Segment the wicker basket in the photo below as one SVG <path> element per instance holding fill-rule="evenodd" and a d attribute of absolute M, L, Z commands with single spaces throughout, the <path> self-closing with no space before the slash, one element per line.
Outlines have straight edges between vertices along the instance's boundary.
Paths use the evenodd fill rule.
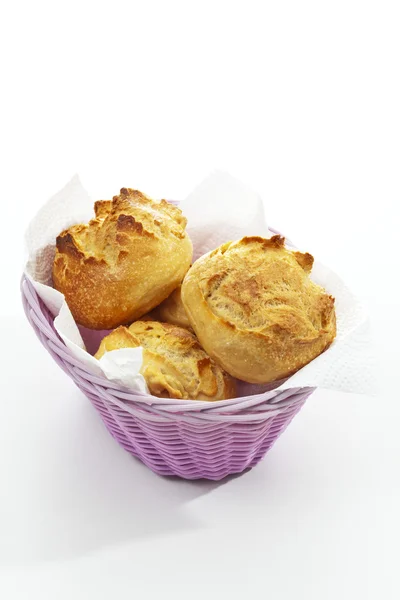
<path fill-rule="evenodd" d="M 93 375 L 72 355 L 54 328 L 52 315 L 36 293 L 31 283 L 23 276 L 21 287 L 24 310 L 29 321 L 43 345 L 97 409 L 107 429 L 123 448 L 139 459 L 158 475 L 175 475 L 188 479 L 204 478 L 218 480 L 230 474 L 241 472 L 247 468 L 255 466 L 263 457 L 303 405 L 314 388 L 295 388 L 211 403 L 202 401 L 189 401 L 165 399 L 129 391 L 103 378 Z"/>

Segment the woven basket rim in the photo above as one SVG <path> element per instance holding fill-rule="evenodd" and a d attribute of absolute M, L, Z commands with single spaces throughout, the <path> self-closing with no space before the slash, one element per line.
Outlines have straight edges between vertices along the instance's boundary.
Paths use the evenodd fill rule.
<path fill-rule="evenodd" d="M 100 395 L 106 394 L 108 400 L 115 404 L 122 405 L 129 412 L 136 412 L 141 404 L 141 411 L 152 413 L 154 417 L 174 414 L 193 416 L 200 412 L 208 416 L 210 422 L 213 418 L 230 417 L 239 416 L 258 420 L 281 411 L 304 397 L 304 393 L 311 393 L 315 388 L 297 387 L 280 390 L 275 389 L 259 394 L 212 402 L 206 401 L 185 400 L 160 398 L 150 395 L 130 390 L 111 381 L 104 377 L 91 373 L 85 365 L 74 356 L 57 333 L 54 327 L 54 318 L 37 293 L 28 277 L 24 273 L 21 280 L 21 289 L 25 311 L 29 321 L 34 328 L 40 330 L 47 340 L 48 350 L 61 358 L 63 362 L 68 362 L 73 370 L 73 379 L 79 380 L 81 389 L 87 387 L 88 393 L 96 391 Z"/>

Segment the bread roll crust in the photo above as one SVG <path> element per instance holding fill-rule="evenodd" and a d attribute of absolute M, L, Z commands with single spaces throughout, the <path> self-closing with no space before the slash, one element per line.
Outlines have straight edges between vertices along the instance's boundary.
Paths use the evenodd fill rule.
<path fill-rule="evenodd" d="M 228 242 L 197 260 L 188 272 L 182 284 L 182 300 L 193 329 L 206 352 L 232 376 L 251 383 L 268 383 L 288 377 L 317 356 L 329 346 L 336 334 L 336 323 L 333 297 L 329 295 L 309 278 L 314 259 L 309 253 L 294 252 L 284 247 L 284 237 L 277 235 L 269 239 L 257 237 L 246 237 L 234 243 Z"/>
<path fill-rule="evenodd" d="M 152 394 L 159 397 L 213 401 L 231 398 L 236 396 L 236 388 L 234 380 L 227 374 L 206 354 L 193 334 L 182 328 L 169 324 L 152 321 L 137 321 L 128 328 L 124 327 L 119 327 L 103 339 L 95 356 L 98 360 L 107 351 L 125 347 L 143 346 L 143 363 L 141 371 Z"/>
<path fill-rule="evenodd" d="M 56 239 L 56 253 L 53 266 L 53 286 L 64 294 L 75 320 L 80 324 L 93 329 L 110 329 L 122 324 L 129 324 L 162 302 L 181 282 L 190 265 L 192 254 L 192 244 L 185 230 L 186 220 L 179 209 L 164 200 L 156 202 L 136 190 L 123 188 L 111 201 L 99 201 L 95 203 L 95 218 L 88 223 L 73 226 L 61 233 Z"/>
<path fill-rule="evenodd" d="M 146 320 L 148 319 L 168 323 L 191 330 L 191 325 L 182 302 L 181 295 L 181 286 L 178 286 L 161 304 L 154 309 L 146 316 Z"/>

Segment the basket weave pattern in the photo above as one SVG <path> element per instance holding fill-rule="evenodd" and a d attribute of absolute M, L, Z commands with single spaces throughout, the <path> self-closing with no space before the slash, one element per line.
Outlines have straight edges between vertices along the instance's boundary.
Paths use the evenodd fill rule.
<path fill-rule="evenodd" d="M 54 359 L 89 399 L 98 411 L 107 429 L 120 445 L 159 475 L 175 475 L 189 479 L 204 478 L 218 480 L 232 473 L 238 473 L 257 464 L 263 457 L 303 405 L 314 388 L 294 388 L 278 392 L 274 390 L 265 394 L 245 397 L 213 403 L 207 402 L 163 399 L 127 390 L 108 380 L 90 373 L 83 364 L 74 357 L 58 335 L 53 324 L 53 317 L 39 297 L 31 283 L 24 276 L 21 286 L 23 304 L 27 318 L 44 346 Z"/>

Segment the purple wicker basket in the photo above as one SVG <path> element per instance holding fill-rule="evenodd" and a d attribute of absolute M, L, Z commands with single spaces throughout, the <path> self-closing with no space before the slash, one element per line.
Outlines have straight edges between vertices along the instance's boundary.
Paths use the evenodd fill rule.
<path fill-rule="evenodd" d="M 94 405 L 108 430 L 121 446 L 159 475 L 174 475 L 189 479 L 204 478 L 218 480 L 256 465 L 263 457 L 303 405 L 314 388 L 293 388 L 283 391 L 273 390 L 265 393 L 217 402 L 192 401 L 165 399 L 130 391 L 91 373 L 72 355 L 54 328 L 53 317 L 39 297 L 29 280 L 23 277 L 21 286 L 23 303 L 26 315 L 41 342 L 56 361 Z"/>

